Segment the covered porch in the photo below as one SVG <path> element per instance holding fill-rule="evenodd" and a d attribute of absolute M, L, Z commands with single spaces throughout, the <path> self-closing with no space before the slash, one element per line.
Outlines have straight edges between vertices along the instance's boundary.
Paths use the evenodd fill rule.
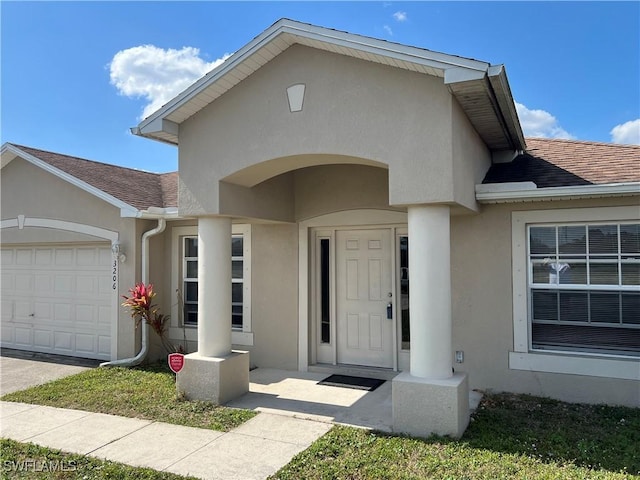
<path fill-rule="evenodd" d="M 392 396 L 392 380 L 399 372 L 365 369 L 316 367 L 306 372 L 296 372 L 264 368 L 251 370 L 249 392 L 227 404 L 227 406 L 311 420 L 341 424 L 393 433 Z M 348 375 L 367 376 L 387 380 L 373 391 L 317 384 L 332 373 L 338 373 Z M 469 403 L 471 413 L 476 409 L 482 397 L 481 392 L 469 391 Z"/>

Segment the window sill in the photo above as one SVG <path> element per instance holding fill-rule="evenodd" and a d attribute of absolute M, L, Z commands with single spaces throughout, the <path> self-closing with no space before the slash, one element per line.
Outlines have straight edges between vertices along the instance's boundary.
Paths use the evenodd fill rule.
<path fill-rule="evenodd" d="M 168 333 L 170 338 L 176 340 L 181 340 L 185 336 L 188 341 L 197 342 L 197 325 L 186 325 L 184 333 L 182 328 L 174 327 L 170 328 Z M 255 345 L 254 344 L 253 332 L 232 331 L 232 345 L 251 346 Z"/>
<path fill-rule="evenodd" d="M 509 369 L 554 373 L 569 374 L 640 381 L 640 359 L 634 358 L 622 358 L 590 357 L 567 354 L 509 352 Z"/>

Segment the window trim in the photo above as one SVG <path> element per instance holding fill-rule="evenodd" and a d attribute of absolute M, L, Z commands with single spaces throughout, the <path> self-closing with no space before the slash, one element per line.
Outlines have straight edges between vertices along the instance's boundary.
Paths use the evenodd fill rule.
<path fill-rule="evenodd" d="M 640 358 L 610 354 L 545 350 L 544 352 L 531 350 L 531 325 L 529 321 L 528 282 L 529 268 L 527 229 L 529 224 L 576 223 L 619 222 L 639 220 L 637 206 L 624 206 L 620 207 L 602 207 L 547 210 L 516 211 L 511 213 L 512 245 L 513 341 L 513 351 L 509 352 L 509 369 L 523 370 L 636 380 L 640 380 Z"/>
<path fill-rule="evenodd" d="M 181 286 L 184 279 L 181 274 L 182 265 L 184 261 L 183 250 L 184 237 L 198 236 L 198 225 L 176 227 L 172 227 L 171 274 L 171 290 L 174 296 L 174 301 L 171 307 L 171 315 L 169 331 L 169 337 L 173 339 L 182 339 L 186 336 L 187 341 L 197 342 L 197 325 L 181 325 L 179 320 L 182 316 L 177 299 L 177 293 L 178 289 L 182 290 Z M 251 346 L 255 343 L 252 329 L 251 298 L 251 224 L 232 224 L 232 235 L 243 235 L 243 330 L 232 328 L 232 344 L 237 345 Z"/>

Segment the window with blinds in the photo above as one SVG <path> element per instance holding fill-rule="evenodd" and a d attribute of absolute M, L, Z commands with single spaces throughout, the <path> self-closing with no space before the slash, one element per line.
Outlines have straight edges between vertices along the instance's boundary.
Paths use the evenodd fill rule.
<path fill-rule="evenodd" d="M 529 225 L 528 265 L 529 315 L 531 326 L 531 348 L 535 350 L 562 350 L 640 356 L 640 224 L 635 223 L 601 224 Z"/>

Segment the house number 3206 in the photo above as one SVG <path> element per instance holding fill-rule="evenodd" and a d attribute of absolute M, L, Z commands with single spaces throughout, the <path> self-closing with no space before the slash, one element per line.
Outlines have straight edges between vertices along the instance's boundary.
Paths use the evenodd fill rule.
<path fill-rule="evenodd" d="M 117 259 L 115 259 L 113 263 L 112 282 L 113 280 L 112 289 L 115 290 L 117 289 Z"/>

